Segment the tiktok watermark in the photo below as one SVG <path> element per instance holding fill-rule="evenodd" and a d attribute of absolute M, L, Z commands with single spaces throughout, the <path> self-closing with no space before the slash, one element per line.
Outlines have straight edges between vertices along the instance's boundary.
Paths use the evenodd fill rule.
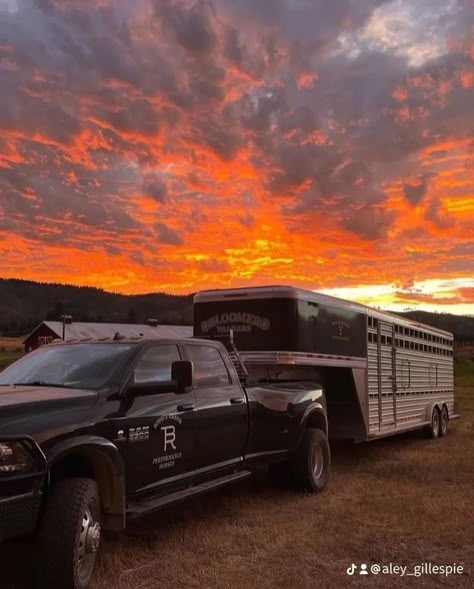
<path fill-rule="evenodd" d="M 465 569 L 463 564 L 451 563 L 453 564 L 434 564 L 430 562 L 426 562 L 414 565 L 402 565 L 390 562 L 385 564 L 380 563 L 368 564 L 364 563 L 358 564 L 352 563 L 347 569 L 347 574 L 351 576 L 356 575 L 368 576 L 372 575 L 376 576 L 381 575 L 391 575 L 403 577 L 439 576 L 446 577 L 465 574 Z"/>

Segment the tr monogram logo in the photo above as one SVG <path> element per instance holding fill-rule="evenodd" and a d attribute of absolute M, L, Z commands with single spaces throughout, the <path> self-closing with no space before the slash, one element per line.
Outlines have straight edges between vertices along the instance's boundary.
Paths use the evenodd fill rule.
<path fill-rule="evenodd" d="M 160 428 L 164 433 L 164 452 L 166 452 L 169 447 L 176 451 L 175 441 L 176 439 L 176 429 L 174 425 L 167 425 Z"/>

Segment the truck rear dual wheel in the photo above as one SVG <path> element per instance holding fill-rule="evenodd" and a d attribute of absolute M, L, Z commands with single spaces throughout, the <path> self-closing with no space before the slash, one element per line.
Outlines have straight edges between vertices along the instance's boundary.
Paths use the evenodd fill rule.
<path fill-rule="evenodd" d="M 40 526 L 38 538 L 39 542 L 38 577 L 40 589 L 87 589 L 93 576 L 101 536 L 100 519 L 100 504 L 98 488 L 94 480 L 86 478 L 66 478 L 56 483 L 46 505 Z"/>
<path fill-rule="evenodd" d="M 321 429 L 309 428 L 305 431 L 299 448 L 292 464 L 292 470 L 293 478 L 298 489 L 313 493 L 321 492 L 326 486 L 329 481 L 331 460 L 329 443 L 326 435 Z"/>

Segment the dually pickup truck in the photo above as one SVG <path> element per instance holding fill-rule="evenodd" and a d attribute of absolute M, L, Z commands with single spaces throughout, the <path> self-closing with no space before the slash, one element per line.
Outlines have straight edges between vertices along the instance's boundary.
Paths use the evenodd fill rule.
<path fill-rule="evenodd" d="M 247 478 L 262 462 L 299 489 L 309 492 L 320 492 L 327 484 L 330 468 L 330 451 L 327 436 L 327 416 L 324 392 L 317 382 L 262 378 L 244 387 L 230 354 L 221 342 L 203 339 L 124 340 L 119 337 L 111 342 L 53 343 L 23 357 L 0 373 L 0 540 L 30 536 L 37 545 L 37 585 L 50 589 L 86 589 L 93 575 L 102 530 L 121 531 L 127 521 L 186 498 Z"/>

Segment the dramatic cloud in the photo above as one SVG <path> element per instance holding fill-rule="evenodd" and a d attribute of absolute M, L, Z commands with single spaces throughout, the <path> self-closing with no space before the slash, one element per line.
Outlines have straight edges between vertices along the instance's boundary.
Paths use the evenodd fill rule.
<path fill-rule="evenodd" d="M 472 0 L 273 0 L 54 0 L 2 0 L 0 8 L 0 275 L 91 284 L 128 292 L 163 289 L 179 293 L 213 286 L 287 282 L 310 288 L 353 287 L 362 284 L 407 284 L 424 280 L 469 280 L 474 274 L 474 16 Z M 460 292 L 439 299 L 438 304 L 465 304 L 471 295 Z M 403 303 L 408 291 L 395 290 Z"/>

